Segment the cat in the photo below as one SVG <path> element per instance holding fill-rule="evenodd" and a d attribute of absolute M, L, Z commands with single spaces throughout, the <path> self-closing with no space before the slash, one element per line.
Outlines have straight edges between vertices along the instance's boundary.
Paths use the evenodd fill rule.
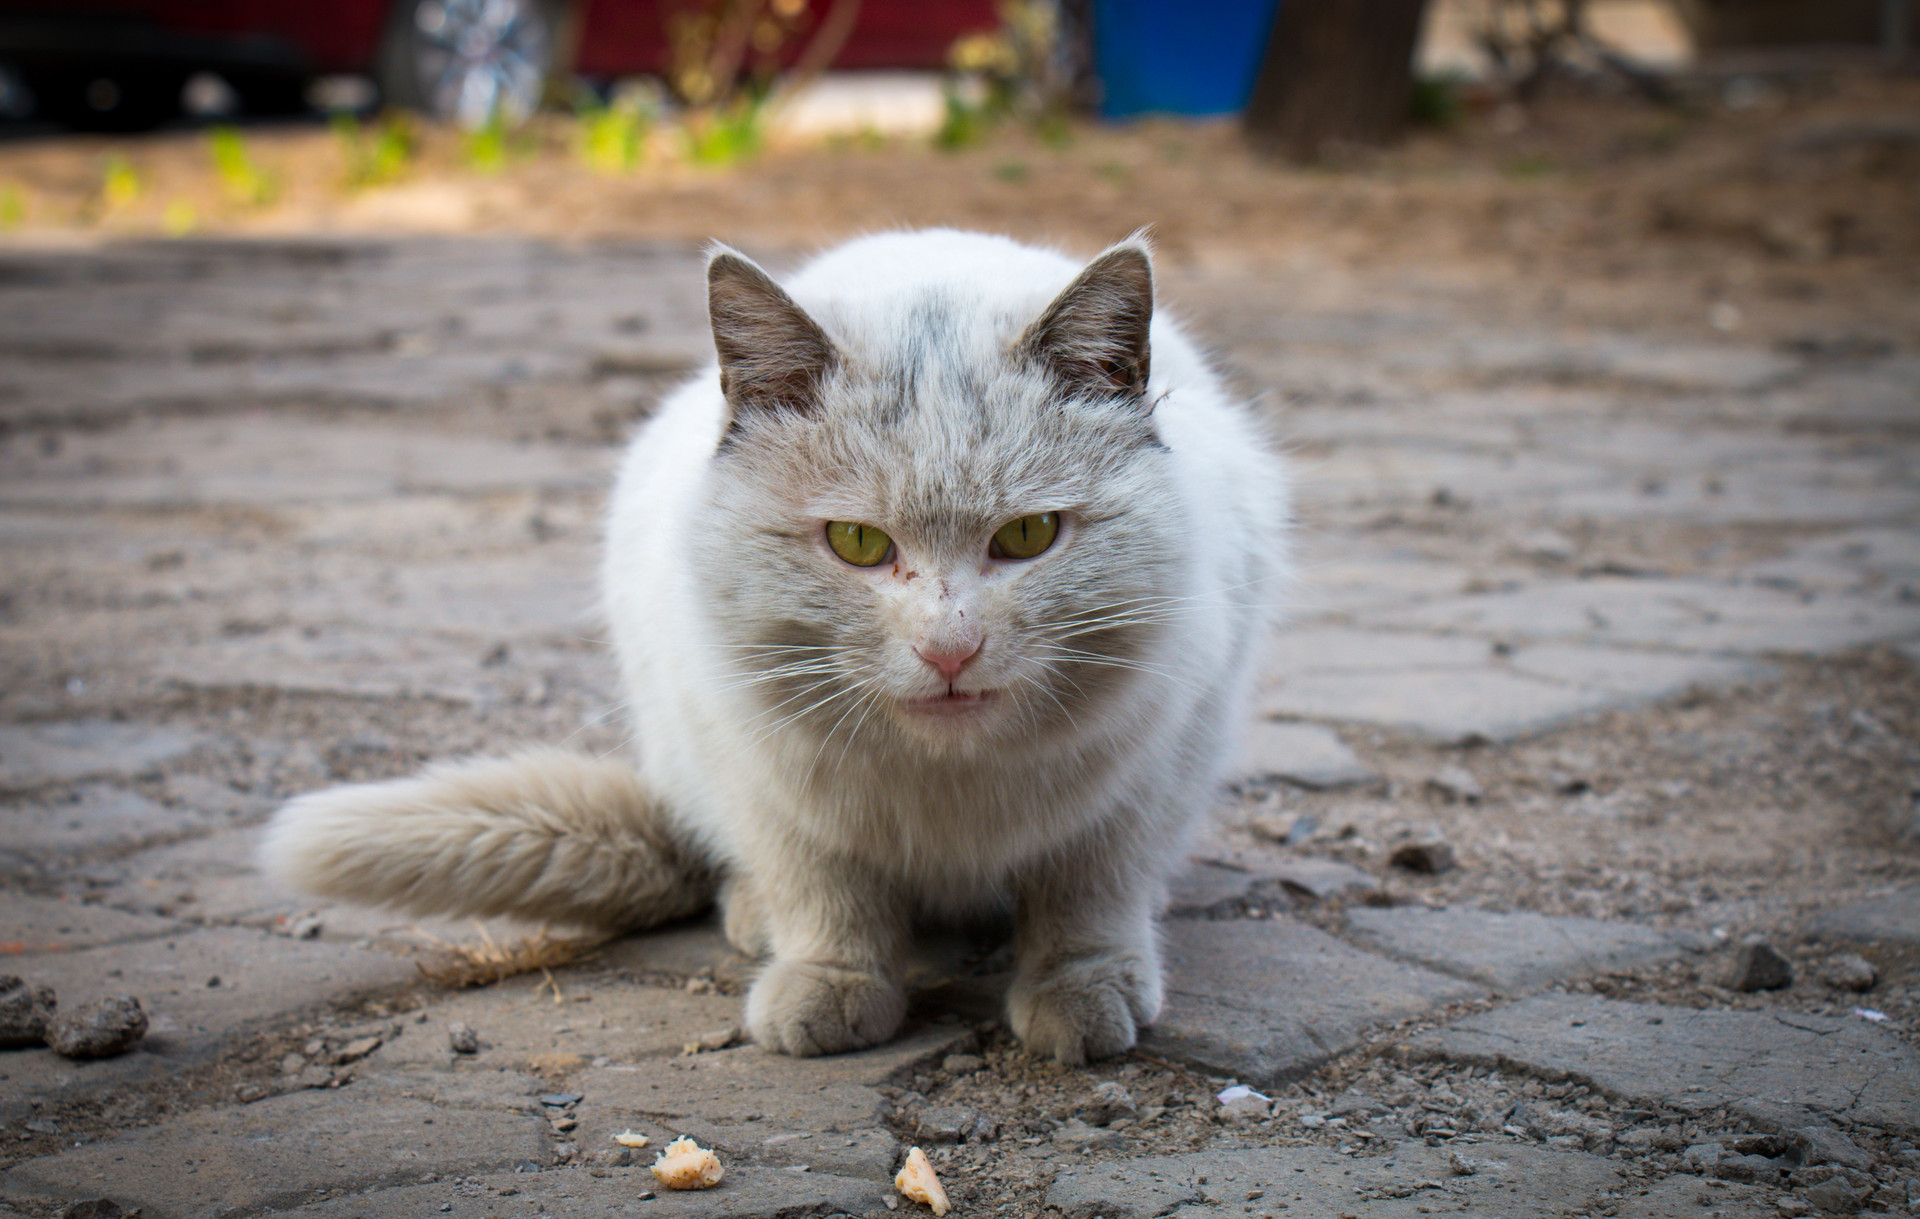
<path fill-rule="evenodd" d="M 763 962 L 747 998 L 745 1024 L 758 1044 L 799 1056 L 853 1050 L 891 1038 L 905 1015 L 901 965 L 914 920 L 1012 913 L 1015 964 L 1007 1022 L 1029 1051 L 1073 1064 L 1126 1051 L 1162 1005 L 1158 917 L 1188 830 L 1212 802 L 1286 578 L 1287 485 L 1283 463 L 1192 342 L 1155 305 L 1150 250 L 1138 234 L 1085 264 L 1000 237 L 933 229 L 862 237 L 822 255 L 782 286 L 742 254 L 718 246 L 708 262 L 709 315 L 718 361 L 668 398 L 630 444 L 611 500 L 602 573 L 604 605 L 632 713 L 634 764 L 548 749 L 430 768 L 419 777 L 306 794 L 276 813 L 261 848 L 269 872 L 316 895 L 394 905 L 418 914 L 505 915 L 627 930 L 697 913 L 718 898 L 730 942 Z"/>

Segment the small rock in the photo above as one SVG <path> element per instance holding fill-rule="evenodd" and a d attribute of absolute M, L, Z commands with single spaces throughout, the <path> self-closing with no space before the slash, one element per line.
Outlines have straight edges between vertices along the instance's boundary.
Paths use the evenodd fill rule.
<path fill-rule="evenodd" d="M 47 1034 L 47 1044 L 58 1053 L 70 1058 L 87 1059 L 112 1057 L 128 1051 L 144 1037 L 148 1027 L 148 1019 L 137 998 L 123 995 L 105 997 L 58 1016 L 53 1022 Z"/>
<path fill-rule="evenodd" d="M 1777 1183 L 1785 1166 L 1776 1161 L 1760 1155 L 1744 1154 L 1722 1157 L 1714 1167 L 1714 1174 L 1721 1179 L 1752 1183 L 1768 1184 Z"/>
<path fill-rule="evenodd" d="M 1850 1214 L 1858 1211 L 1865 1196 L 1865 1191 L 1857 1187 L 1843 1177 L 1835 1176 L 1806 1188 L 1803 1192 L 1805 1199 L 1818 1209 L 1829 1214 Z"/>
<path fill-rule="evenodd" d="M 61 1133 L 58 1124 L 48 1119 L 31 1119 L 24 1123 L 24 1129 L 31 1133 L 53 1136 Z"/>
<path fill-rule="evenodd" d="M 558 1108 L 568 1107 L 576 1104 L 583 1099 L 584 1094 L 574 1093 L 555 1093 L 542 1095 L 538 1098 L 540 1104 L 547 1107 Z"/>
<path fill-rule="evenodd" d="M 17 976 L 0 975 L 0 1050 L 43 1045 L 57 1008 L 55 993 L 51 987 L 30 986 Z"/>
<path fill-rule="evenodd" d="M 1833 1164 L 1862 1171 L 1871 1171 L 1875 1164 L 1874 1157 L 1839 1131 L 1823 1126 L 1807 1126 L 1794 1132 L 1792 1151 L 1802 1165 Z"/>
<path fill-rule="evenodd" d="M 351 1040 L 331 1054 L 331 1061 L 336 1065 L 343 1065 L 354 1062 L 369 1055 L 381 1045 L 384 1039 L 376 1034 Z"/>
<path fill-rule="evenodd" d="M 1329 1117 L 1366 1117 L 1384 1114 L 1390 1111 L 1390 1107 L 1377 1100 L 1365 1092 L 1357 1090 L 1350 1090 L 1338 1096 L 1326 1112 Z"/>
<path fill-rule="evenodd" d="M 1462 766 L 1450 765 L 1442 768 L 1426 779 L 1426 787 L 1451 802 L 1478 803 L 1484 798 L 1484 789 L 1476 777 Z"/>
<path fill-rule="evenodd" d="M 287 928 L 287 935 L 295 939 L 304 940 L 318 938 L 323 928 L 323 924 L 317 916 L 309 914 L 294 920 Z"/>
<path fill-rule="evenodd" d="M 1074 1118 L 1053 1132 L 1052 1143 L 1056 1149 L 1065 1152 L 1077 1152 L 1099 1150 L 1120 1150 L 1128 1146 L 1128 1139 L 1116 1132 L 1090 1126 Z"/>
<path fill-rule="evenodd" d="M 448 1041 L 450 1049 L 457 1054 L 469 1055 L 477 1053 L 480 1048 L 480 1039 L 475 1029 L 463 1022 L 454 1022 L 448 1025 Z"/>
<path fill-rule="evenodd" d="M 1864 992 L 1872 989 L 1878 980 L 1877 968 L 1870 962 L 1857 954 L 1843 954 L 1829 959 L 1821 965 L 1818 971 L 1819 978 L 1826 986 L 1854 992 Z"/>
<path fill-rule="evenodd" d="M 1737 950 L 1725 984 L 1731 989 L 1744 992 L 1785 988 L 1792 984 L 1793 976 L 1790 962 L 1762 939 L 1741 944 Z"/>
<path fill-rule="evenodd" d="M 1689 1171 L 1710 1173 L 1724 1156 L 1724 1148 L 1719 1142 L 1705 1142 L 1688 1146 L 1682 1160 Z"/>
<path fill-rule="evenodd" d="M 1425 874 L 1438 874 L 1455 867 L 1455 857 L 1452 847 L 1442 839 L 1404 843 L 1396 848 L 1388 858 L 1391 865 L 1410 871 Z"/>
<path fill-rule="evenodd" d="M 1081 1113 L 1085 1120 L 1093 1126 L 1106 1127 L 1117 1119 L 1137 1117 L 1139 1107 L 1128 1091 L 1116 1081 L 1106 1081 L 1093 1088 L 1089 1102 L 1082 1107 Z"/>
<path fill-rule="evenodd" d="M 953 1106 L 930 1106 L 918 1111 L 913 1119 L 917 1138 L 929 1143 L 962 1143 L 974 1127 L 978 1116 L 974 1110 Z"/>
<path fill-rule="evenodd" d="M 1449 1151 L 1448 1158 L 1449 1169 L 1452 1174 L 1458 1176 L 1468 1176 L 1476 1174 L 1480 1168 L 1478 1162 L 1467 1158 L 1454 1151 Z"/>
<path fill-rule="evenodd" d="M 689 1052 L 717 1052 L 739 1043 L 742 1037 L 742 1030 L 736 1026 L 728 1026 L 702 1034 L 685 1048 Z"/>
<path fill-rule="evenodd" d="M 942 1063 L 942 1069 L 951 1075 L 958 1076 L 971 1074 L 984 1068 L 986 1064 L 984 1057 L 972 1054 L 951 1054 L 946 1056 Z"/>
<path fill-rule="evenodd" d="M 1559 532 L 1549 529 L 1543 529 L 1530 533 L 1520 540 L 1519 547 L 1522 553 L 1530 558 L 1552 562 L 1565 562 L 1573 558 L 1576 552 L 1575 544 Z"/>

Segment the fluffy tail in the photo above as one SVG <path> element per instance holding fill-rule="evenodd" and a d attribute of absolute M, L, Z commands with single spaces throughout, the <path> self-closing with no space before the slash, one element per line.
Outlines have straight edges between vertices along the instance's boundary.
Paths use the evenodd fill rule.
<path fill-rule="evenodd" d="M 503 915 L 607 929 L 634 929 L 697 913 L 713 901 L 718 881 L 712 869 L 674 833 L 659 802 L 627 766 L 555 749 L 536 749 L 503 758 L 436 765 L 414 778 L 336 788 L 299 797 L 277 811 L 259 853 L 266 871 L 297 888 L 320 896 L 399 908 L 417 915 L 488 917 Z"/>

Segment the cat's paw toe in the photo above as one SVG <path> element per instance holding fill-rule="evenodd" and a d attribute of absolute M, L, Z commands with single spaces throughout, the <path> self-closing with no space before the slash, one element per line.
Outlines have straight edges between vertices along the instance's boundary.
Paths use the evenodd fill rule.
<path fill-rule="evenodd" d="M 902 989 L 881 976 L 821 964 L 793 961 L 774 961 L 750 989 L 745 1020 L 755 1042 L 768 1049 L 799 1056 L 836 1053 L 868 1047 L 891 1038 L 904 1017 L 906 1002 Z"/>
<path fill-rule="evenodd" d="M 1072 1066 L 1122 1053 L 1134 1045 L 1139 1029 L 1157 1014 L 1159 1003 L 1157 970 L 1136 958 L 1102 959 L 1074 962 L 1037 977 L 1017 979 L 1008 999 L 1012 1030 L 1028 1050 Z"/>

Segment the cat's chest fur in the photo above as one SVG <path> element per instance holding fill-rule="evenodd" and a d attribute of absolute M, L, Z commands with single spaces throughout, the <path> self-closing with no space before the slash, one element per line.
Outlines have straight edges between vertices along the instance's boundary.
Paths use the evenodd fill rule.
<path fill-rule="evenodd" d="M 1037 339 L 1034 320 L 1074 282 L 1080 264 L 1001 239 L 942 231 L 862 239 L 823 256 L 784 285 L 829 346 L 810 354 L 811 332 L 758 299 L 744 307 L 728 393 L 711 373 L 671 396 L 631 444 L 611 506 L 602 591 L 633 714 L 640 767 L 687 831 L 739 868 L 770 867 L 784 852 L 842 859 L 936 910 L 1002 902 L 1029 861 L 1096 843 L 1148 852 L 1170 850 L 1210 794 L 1234 734 L 1283 574 L 1284 479 L 1269 447 L 1188 339 L 1164 316 L 1154 315 L 1138 393 L 1105 392 L 1129 373 L 1098 347 L 1118 305 L 1095 294 Z M 883 531 L 893 548 L 882 570 L 849 564 L 821 540 L 835 520 Z M 995 528 L 1050 513 L 1059 537 L 1033 559 L 995 558 Z M 925 658 L 973 646 L 951 677 Z M 793 364 L 824 358 L 824 372 L 781 380 Z"/>

